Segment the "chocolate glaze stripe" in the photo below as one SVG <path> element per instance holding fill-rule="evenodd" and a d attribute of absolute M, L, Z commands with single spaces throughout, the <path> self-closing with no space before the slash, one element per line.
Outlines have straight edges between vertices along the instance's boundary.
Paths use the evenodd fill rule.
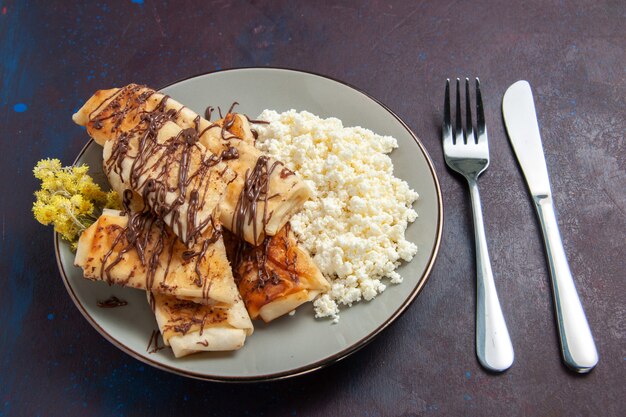
<path fill-rule="evenodd" d="M 270 124 L 270 122 L 263 120 L 259 120 L 251 119 L 249 116 L 245 115 L 245 116 L 249 123 L 256 124 Z"/>
<path fill-rule="evenodd" d="M 156 353 L 166 347 L 165 345 L 160 346 L 159 343 L 159 330 L 153 330 L 150 337 L 146 351 L 147 353 L 152 354 Z"/>
<path fill-rule="evenodd" d="M 101 308 L 113 308 L 120 307 L 128 305 L 128 302 L 124 300 L 120 299 L 115 296 L 112 296 L 107 299 L 103 301 L 99 301 L 97 302 L 97 306 Z"/>
<path fill-rule="evenodd" d="M 209 307 L 189 301 L 174 300 L 173 302 L 168 300 L 163 303 L 163 308 L 170 312 L 168 322 L 162 327 L 162 334 L 172 331 L 179 334 L 184 335 L 190 331 L 194 325 L 198 325 L 198 333 L 201 337 L 207 325 L 219 323 L 226 321 L 228 317 L 228 313 L 224 312 L 220 306 Z"/>
<path fill-rule="evenodd" d="M 129 177 L 130 187 L 144 195 L 144 199 L 156 214 L 163 219 L 171 215 L 169 223 L 186 245 L 191 245 L 208 225 L 210 218 L 198 219 L 197 212 L 203 206 L 197 197 L 202 188 L 204 196 L 209 186 L 207 172 L 222 160 L 209 152 L 198 148 L 199 131 L 192 128 L 182 130 L 175 136 L 159 143 L 156 136 L 167 122 L 174 122 L 180 111 L 166 110 L 167 96 L 163 97 L 153 111 L 145 111 L 145 102 L 155 91 L 150 89 L 140 94 L 136 94 L 143 86 L 130 85 L 124 88 L 125 94 L 120 93 L 106 106 L 113 111 L 109 117 L 113 118 L 113 131 L 120 131 L 115 138 L 111 156 L 104 164 L 108 175 L 113 169 L 119 176 L 122 172 L 122 161 L 132 159 Z M 122 132 L 119 128 L 125 117 L 131 109 L 140 113 L 140 122 L 128 132 Z M 204 151 L 203 158 L 196 171 L 191 172 L 192 153 Z M 185 220 L 180 215 L 181 206 L 190 198 L 194 204 Z M 138 138 L 137 153 L 130 155 L 130 141 Z M 168 192 L 176 191 L 177 197 L 169 204 L 165 202 Z M 122 105 L 119 100 L 127 97 L 126 103 Z M 149 159 L 155 155 L 160 155 L 156 161 Z M 170 187 L 171 182 L 176 184 L 175 191 Z M 142 193 L 144 187 L 148 187 L 149 193 Z M 229 159 L 235 157 L 231 153 L 226 155 Z M 156 171 L 156 176 L 148 175 L 152 171 Z M 186 233 L 183 223 L 186 219 L 187 226 Z M 146 182 L 153 179 L 151 185 Z M 130 100 L 135 96 L 135 101 Z"/>
<path fill-rule="evenodd" d="M 265 228 L 269 219 L 267 213 L 269 181 L 271 175 L 278 165 L 283 165 L 278 161 L 274 161 L 270 167 L 268 156 L 263 155 L 258 158 L 254 168 L 246 171 L 244 186 L 237 201 L 231 227 L 234 234 L 243 240 L 245 222 L 252 223 L 255 240 L 254 244 L 258 245 L 257 239 L 258 233 L 257 227 L 258 207 L 259 202 L 263 203 L 262 222 L 263 234 L 265 234 Z"/>
<path fill-rule="evenodd" d="M 145 206 L 142 211 L 131 213 L 130 205 L 133 195 L 132 191 L 127 189 L 123 194 L 123 201 L 124 211 L 128 217 L 127 226 L 123 228 L 116 226 L 117 234 L 110 248 L 101 260 L 102 265 L 99 278 L 103 279 L 106 275 L 106 282 L 111 283 L 111 270 L 124 259 L 124 255 L 132 250 L 136 252 L 142 264 L 147 267 L 146 276 L 146 290 L 152 289 L 156 272 L 160 265 L 159 260 L 165 246 L 164 241 L 171 238 L 170 234 L 163 222 L 155 217 Z M 173 243 L 169 248 L 168 264 L 166 266 L 165 277 L 167 277 L 173 249 Z M 118 253 L 114 260 L 107 264 L 109 259 L 117 247 Z M 150 242 L 153 231 L 157 232 L 152 244 Z M 146 261 L 146 252 L 150 252 L 150 258 Z M 123 245 L 120 250 L 118 245 Z"/>

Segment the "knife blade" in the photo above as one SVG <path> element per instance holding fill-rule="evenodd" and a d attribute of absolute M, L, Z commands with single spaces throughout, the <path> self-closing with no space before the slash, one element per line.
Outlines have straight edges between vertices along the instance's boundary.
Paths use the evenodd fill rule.
<path fill-rule="evenodd" d="M 507 89 L 503 99 L 503 111 L 506 128 L 509 133 L 509 138 L 522 169 L 533 197 L 541 195 L 550 196 L 551 192 L 546 165 L 532 93 L 529 83 L 525 81 L 518 81 Z"/>
<path fill-rule="evenodd" d="M 581 303 L 577 293 L 559 233 L 546 164 L 531 87 L 528 82 L 521 80 L 508 87 L 503 99 L 502 110 L 506 128 L 510 141 L 526 180 L 540 220 L 550 269 L 555 310 L 563 359 L 566 365 L 576 372 L 585 373 L 594 368 L 598 361 L 598 356 L 594 341 Z"/>

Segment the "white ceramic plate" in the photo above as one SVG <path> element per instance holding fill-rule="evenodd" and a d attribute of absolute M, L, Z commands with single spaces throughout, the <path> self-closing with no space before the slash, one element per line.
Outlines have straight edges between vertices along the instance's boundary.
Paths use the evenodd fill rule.
<path fill-rule="evenodd" d="M 440 189 L 432 163 L 418 139 L 393 112 L 371 97 L 348 85 L 319 75 L 292 70 L 268 68 L 248 68 L 217 72 L 186 79 L 160 90 L 202 115 L 208 105 L 228 108 L 234 100 L 239 102 L 238 111 L 255 118 L 265 108 L 283 111 L 291 109 L 306 110 L 323 117 L 337 116 L 347 126 L 360 125 L 377 133 L 396 137 L 400 147 L 391 153 L 395 175 L 405 180 L 421 195 L 415 206 L 420 217 L 407 229 L 408 239 L 418 244 L 419 252 L 411 262 L 402 265 L 398 271 L 405 279 L 401 285 L 389 285 L 385 292 L 370 302 L 363 302 L 342 311 L 339 323 L 334 325 L 327 319 L 315 320 L 311 303 L 298 309 L 294 316 L 285 316 L 267 325 L 257 321 L 254 333 L 240 351 L 224 353 L 209 352 L 178 359 L 167 348 L 151 355 L 146 349 L 151 333 L 157 326 L 143 292 L 84 280 L 80 269 L 73 266 L 73 255 L 66 244 L 55 236 L 58 264 L 68 292 L 83 315 L 105 338 L 130 355 L 146 363 L 165 370 L 194 378 L 224 381 L 244 381 L 278 379 L 310 372 L 344 358 L 369 342 L 400 315 L 422 290 L 438 252 L 442 232 L 443 212 Z M 87 163 L 97 181 L 106 187 L 106 180 L 101 168 L 102 150 L 96 143 L 90 141 L 75 160 L 77 164 Z M 108 309 L 97 307 L 97 301 L 108 299 L 112 294 L 129 302 L 127 306 Z"/>

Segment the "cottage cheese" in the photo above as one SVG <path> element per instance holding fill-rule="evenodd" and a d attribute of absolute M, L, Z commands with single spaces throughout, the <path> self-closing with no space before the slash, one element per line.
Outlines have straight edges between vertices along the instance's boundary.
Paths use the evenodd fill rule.
<path fill-rule="evenodd" d="M 395 270 L 402 260 L 409 262 L 417 252 L 416 245 L 406 240 L 404 234 L 408 224 L 418 217 L 412 205 L 419 195 L 405 182 L 393 176 L 393 165 L 388 153 L 398 146 L 396 139 L 388 136 L 381 136 L 361 127 L 344 127 L 338 118 L 322 119 L 306 111 L 300 112 L 293 110 L 282 113 L 266 109 L 258 118 L 271 123 L 256 126 L 259 134 L 256 146 L 298 173 L 313 191 L 313 198 L 305 204 L 303 210 L 291 218 L 291 226 L 301 244 L 311 253 L 314 261 L 333 286 L 328 293 L 322 295 L 314 302 L 316 317 L 332 317 L 337 321 L 339 317 L 339 305 L 350 305 L 362 299 L 371 300 L 387 287 L 380 279 L 387 277 L 392 284 L 400 283 L 403 279 Z"/>

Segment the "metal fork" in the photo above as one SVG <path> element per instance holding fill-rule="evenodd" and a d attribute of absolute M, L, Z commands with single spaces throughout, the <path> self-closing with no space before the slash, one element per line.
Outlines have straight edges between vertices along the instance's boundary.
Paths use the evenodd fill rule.
<path fill-rule="evenodd" d="M 452 128 L 450 102 L 450 79 L 446 83 L 442 135 L 445 160 L 448 166 L 465 177 L 469 185 L 473 212 L 476 252 L 477 282 L 476 329 L 476 354 L 482 366 L 492 371 L 500 372 L 509 368 L 515 358 L 510 338 L 498 298 L 492 272 L 484 228 L 480 198 L 477 183 L 478 176 L 486 169 L 489 163 L 488 139 L 479 79 L 476 77 L 476 104 L 477 122 L 475 135 L 472 123 L 469 84 L 469 78 L 465 79 L 466 126 L 464 132 L 461 115 L 460 79 L 456 78 L 456 128 Z"/>

